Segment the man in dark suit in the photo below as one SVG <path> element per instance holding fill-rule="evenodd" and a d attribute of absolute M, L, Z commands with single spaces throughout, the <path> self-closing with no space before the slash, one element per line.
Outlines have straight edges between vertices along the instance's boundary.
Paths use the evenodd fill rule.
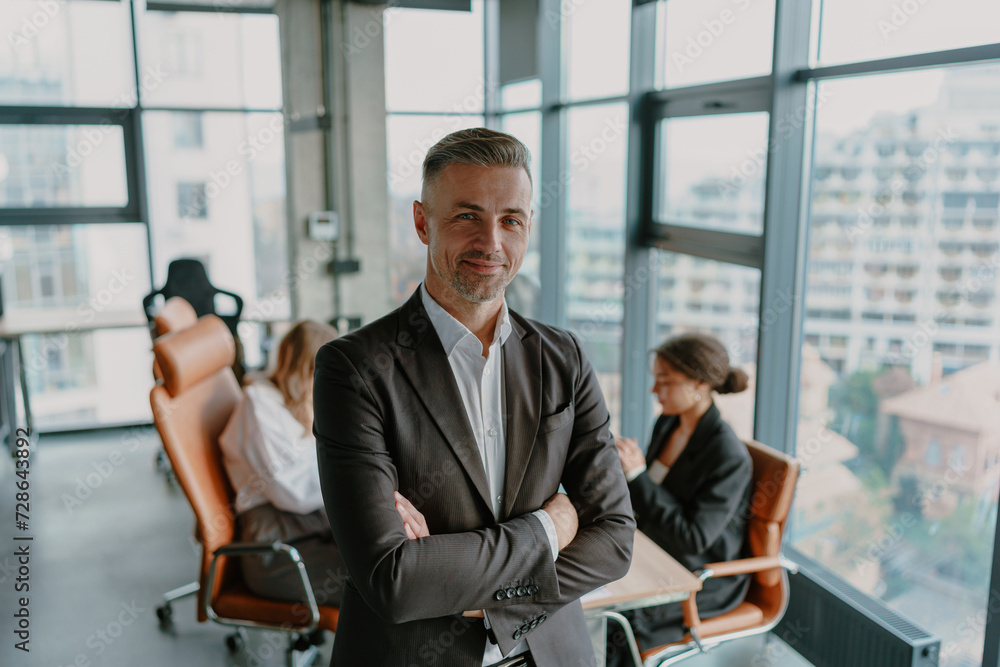
<path fill-rule="evenodd" d="M 459 667 L 502 664 L 553 667 L 593 665 L 594 657 L 579 598 L 589 591 L 625 575 L 630 561 L 635 522 L 609 426 L 609 416 L 592 368 L 574 337 L 562 330 L 525 319 L 507 309 L 503 291 L 522 264 L 531 227 L 529 153 L 511 136 L 481 128 L 453 133 L 431 148 L 424 163 L 422 201 L 414 202 L 414 227 L 428 249 L 426 279 L 414 295 L 398 310 L 323 347 L 317 356 L 314 388 L 315 430 L 324 498 L 335 538 L 351 574 L 343 600 L 332 662 L 336 667 L 445 665 Z"/>

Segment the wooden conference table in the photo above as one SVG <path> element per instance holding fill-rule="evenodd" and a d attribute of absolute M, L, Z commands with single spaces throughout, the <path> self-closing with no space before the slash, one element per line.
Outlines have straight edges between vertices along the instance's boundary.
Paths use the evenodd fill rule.
<path fill-rule="evenodd" d="M 587 595 L 582 600 L 582 605 L 587 616 L 598 667 L 603 667 L 608 614 L 635 609 L 682 601 L 701 589 L 702 583 L 698 578 L 641 532 L 635 531 L 632 562 L 626 576 Z"/>

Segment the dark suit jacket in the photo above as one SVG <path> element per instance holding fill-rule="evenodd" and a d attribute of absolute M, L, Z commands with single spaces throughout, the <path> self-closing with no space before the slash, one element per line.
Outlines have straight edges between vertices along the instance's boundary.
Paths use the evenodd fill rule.
<path fill-rule="evenodd" d="M 504 655 L 524 637 L 539 667 L 593 664 L 593 653 L 578 599 L 588 591 L 624 576 L 629 566 L 635 525 L 625 483 L 609 429 L 609 416 L 590 364 L 570 334 L 511 314 L 512 332 L 503 347 L 507 452 L 501 515 L 494 518 L 485 471 L 451 368 L 417 292 L 398 310 L 365 327 L 325 345 L 317 354 L 314 389 L 315 431 L 323 493 L 333 532 L 351 574 L 343 600 L 332 662 L 336 667 L 435 665 L 480 667 L 487 638 L 482 620 L 462 618 L 462 611 L 485 609 Z M 531 516 L 561 485 L 579 511 L 579 531 L 554 563 L 546 534 L 538 518 Z M 425 516 L 431 536 L 410 542 L 394 507 L 394 489 L 410 499 Z"/>
<path fill-rule="evenodd" d="M 737 559 L 745 555 L 746 525 L 750 507 L 752 464 L 746 446 L 721 417 L 714 403 L 698 423 L 686 447 L 678 457 L 661 484 L 657 485 L 643 472 L 628 485 L 639 529 L 690 570 L 697 570 L 707 563 Z M 697 598 L 699 611 L 705 617 L 722 613 L 738 605 L 746 594 L 747 575 L 707 580 Z M 660 416 L 655 425 L 646 457 L 648 466 L 658 457 L 680 420 L 675 416 Z M 676 622 L 680 615 L 676 610 L 660 609 L 663 622 Z M 651 629 L 656 626 L 657 613 L 645 614 Z"/>

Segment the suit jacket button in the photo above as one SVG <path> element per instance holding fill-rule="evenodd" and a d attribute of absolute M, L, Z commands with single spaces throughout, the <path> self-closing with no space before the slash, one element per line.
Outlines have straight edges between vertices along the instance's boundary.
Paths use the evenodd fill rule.
<path fill-rule="evenodd" d="M 539 623 L 540 623 L 544 622 L 547 618 L 547 613 L 543 611 L 541 615 L 538 618 Z"/>
<path fill-rule="evenodd" d="M 521 631 L 519 629 L 515 631 L 513 635 L 513 639 L 516 641 L 520 639 L 522 635 Z"/>
<path fill-rule="evenodd" d="M 532 584 L 532 585 L 527 588 L 527 591 L 529 595 L 534 595 L 538 592 L 539 588 L 537 585 Z"/>
<path fill-rule="evenodd" d="M 518 631 L 521 635 L 525 634 L 531 629 L 530 625 L 527 621 L 522 624 L 518 630 Z"/>
<path fill-rule="evenodd" d="M 538 618 L 532 620 L 529 626 L 530 629 L 533 629 L 542 621 Z"/>
<path fill-rule="evenodd" d="M 506 598 L 510 599 L 514 597 L 516 593 L 516 591 L 512 586 L 511 588 L 507 588 L 505 592 Z"/>
<path fill-rule="evenodd" d="M 500 601 L 501 600 L 505 599 L 506 595 L 504 590 L 503 589 L 496 591 L 495 596 L 496 600 Z"/>
<path fill-rule="evenodd" d="M 527 588 L 523 586 L 519 586 L 516 591 L 517 596 L 520 597 L 524 597 L 527 593 Z"/>

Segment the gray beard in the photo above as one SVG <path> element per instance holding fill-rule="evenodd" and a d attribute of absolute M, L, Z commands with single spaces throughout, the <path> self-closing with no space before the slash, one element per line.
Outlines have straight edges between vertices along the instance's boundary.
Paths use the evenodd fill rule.
<path fill-rule="evenodd" d="M 486 276 L 480 277 L 464 274 L 459 270 L 445 275 L 436 264 L 432 256 L 431 261 L 433 268 L 443 280 L 453 287 L 458 294 L 468 301 L 474 303 L 486 303 L 494 300 L 502 296 L 507 285 L 510 281 L 509 268 L 505 267 L 505 272 L 503 276 Z"/>

